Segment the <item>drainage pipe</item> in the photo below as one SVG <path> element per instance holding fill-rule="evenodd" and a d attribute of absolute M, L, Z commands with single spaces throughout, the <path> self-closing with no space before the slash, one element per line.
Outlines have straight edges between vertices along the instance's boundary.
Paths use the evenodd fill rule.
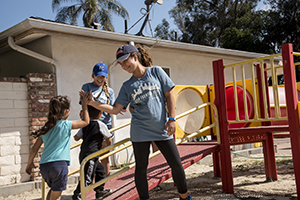
<path fill-rule="evenodd" d="M 57 89 L 57 93 L 60 94 L 61 90 L 61 86 L 60 79 L 61 81 L 60 74 L 61 76 L 57 61 L 51 58 L 45 56 L 41 54 L 37 53 L 33 51 L 17 45 L 18 44 L 15 44 L 14 40 L 11 35 L 10 37 L 9 35 L 8 40 L 8 45 L 14 50 L 21 53 L 37 59 L 53 65 L 56 75 L 56 80 L 57 84 L 56 85 Z"/>

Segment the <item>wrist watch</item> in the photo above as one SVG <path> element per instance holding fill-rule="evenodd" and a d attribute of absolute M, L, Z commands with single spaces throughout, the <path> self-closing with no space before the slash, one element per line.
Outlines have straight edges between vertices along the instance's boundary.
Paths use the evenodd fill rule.
<path fill-rule="evenodd" d="M 171 120 L 172 121 L 176 121 L 176 119 L 172 117 L 169 117 L 169 122 Z"/>

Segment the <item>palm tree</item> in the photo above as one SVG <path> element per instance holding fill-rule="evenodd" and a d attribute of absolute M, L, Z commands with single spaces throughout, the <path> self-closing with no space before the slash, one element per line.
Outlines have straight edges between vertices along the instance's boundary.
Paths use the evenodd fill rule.
<path fill-rule="evenodd" d="M 91 28 L 96 24 L 100 24 L 102 30 L 114 31 L 114 28 L 112 24 L 112 13 L 120 16 L 125 19 L 129 19 L 129 15 L 127 11 L 123 6 L 123 5 L 116 0 L 52 0 L 52 10 L 57 12 L 55 20 L 59 22 L 68 23 L 68 22 L 72 25 L 77 25 L 77 20 L 82 14 L 84 26 Z M 70 6 L 61 6 L 61 4 L 68 1 L 77 2 Z"/>

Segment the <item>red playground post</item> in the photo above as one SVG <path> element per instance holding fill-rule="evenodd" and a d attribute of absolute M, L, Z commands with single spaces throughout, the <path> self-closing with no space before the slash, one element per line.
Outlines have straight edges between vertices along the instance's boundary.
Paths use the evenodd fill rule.
<path fill-rule="evenodd" d="M 231 161 L 231 156 L 229 138 L 229 134 L 228 129 L 229 131 L 227 112 L 227 108 L 226 101 L 225 86 L 224 65 L 223 60 L 218 60 L 213 62 L 214 79 L 215 91 L 216 96 L 215 103 L 218 109 L 219 115 L 219 122 L 221 146 L 220 156 L 221 162 L 221 168 L 222 186 L 223 190 L 227 193 L 234 193 L 233 181 L 233 177 Z"/>
<path fill-rule="evenodd" d="M 287 108 L 289 128 L 291 145 L 293 161 L 297 193 L 298 198 L 300 195 L 300 146 L 299 125 L 298 104 L 296 89 L 295 69 L 294 64 L 293 51 L 292 44 L 283 44 L 282 47 L 283 70 L 284 73 L 285 91 Z"/>

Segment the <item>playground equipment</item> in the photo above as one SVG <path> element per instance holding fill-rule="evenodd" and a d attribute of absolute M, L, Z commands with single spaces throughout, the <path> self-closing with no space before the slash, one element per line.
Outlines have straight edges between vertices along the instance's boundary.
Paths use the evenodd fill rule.
<path fill-rule="evenodd" d="M 300 154 L 299 119 L 298 102 L 295 77 L 295 73 L 293 55 L 299 56 L 299 53 L 294 53 L 291 44 L 282 45 L 282 53 L 265 57 L 232 64 L 225 66 L 223 60 L 218 60 L 213 62 L 215 97 L 215 103 L 219 111 L 219 115 L 221 138 L 221 149 L 220 153 L 222 173 L 221 173 L 223 190 L 227 193 L 234 193 L 232 167 L 231 162 L 230 145 L 253 143 L 254 142 L 263 142 L 263 146 L 265 170 L 267 180 L 277 180 L 277 172 L 275 158 L 274 144 L 273 137 L 273 132 L 290 132 L 284 136 L 289 136 L 291 141 L 294 170 L 298 197 L 300 193 L 300 165 L 299 158 Z M 237 66 L 241 68 L 243 89 L 245 88 L 245 72 L 244 70 L 246 66 L 250 67 L 253 87 L 254 111 L 253 119 L 248 119 L 247 114 L 244 120 L 239 117 L 238 107 L 236 71 Z M 223 103 L 226 101 L 225 84 L 225 69 L 231 68 L 233 80 L 234 96 L 236 120 L 229 120 L 227 113 L 227 105 Z M 288 115 L 286 116 L 282 115 L 280 111 L 280 105 L 277 81 L 277 68 L 283 68 L 283 72 L 285 84 L 286 107 Z M 266 71 L 271 70 L 271 75 L 273 82 L 274 116 L 270 116 L 270 105 Z M 229 126 L 230 124 L 243 123 L 251 123 L 256 122 L 261 123 L 261 126 L 233 128 Z M 282 55 L 283 66 L 275 66 L 274 59 Z M 280 125 L 275 125 L 271 123 L 273 121 L 286 121 L 288 124 Z M 255 74 L 258 82 L 258 90 L 255 89 Z M 246 92 L 247 91 L 243 90 L 243 97 L 245 100 Z M 244 101 L 244 107 L 247 108 L 247 101 Z M 257 96 L 259 100 L 256 103 Z"/>
<path fill-rule="evenodd" d="M 176 85 L 173 90 L 174 97 L 175 101 L 176 112 L 176 116 L 181 114 L 201 104 L 209 102 L 208 86 L 203 86 L 181 85 Z M 209 107 L 204 108 L 186 116 L 181 118 L 176 121 L 176 138 L 183 138 L 188 135 L 210 124 L 210 120 L 211 116 L 210 114 Z M 211 134 L 211 131 L 206 131 L 200 135 L 207 135 Z"/>
<path fill-rule="evenodd" d="M 234 193 L 230 146 L 235 145 L 262 142 L 263 146 L 266 180 L 277 180 L 277 174 L 273 136 L 277 135 L 290 137 L 291 141 L 297 191 L 300 195 L 300 164 L 299 160 L 300 152 L 300 137 L 298 133 L 299 123 L 299 114 L 297 93 L 294 69 L 293 55 L 300 56 L 300 53 L 293 53 L 291 44 L 282 45 L 282 53 L 228 65 L 224 65 L 223 60 L 213 61 L 214 85 L 206 86 L 175 86 L 174 91 L 176 104 L 177 134 L 178 150 L 184 149 L 197 156 L 183 161 L 184 169 L 208 154 L 213 153 L 214 171 L 216 176 L 221 176 L 223 190 L 227 193 Z M 126 192 L 126 200 L 137 197 L 133 182 L 133 173 L 134 163 L 125 167 L 116 173 L 95 184 L 85 187 L 81 179 L 82 200 L 89 196 L 91 190 L 105 182 L 110 186 L 120 188 L 117 181 L 122 184 L 123 193 L 114 192 L 115 198 L 123 199 Z M 165 163 L 157 163 L 163 159 L 158 156 L 161 152 L 157 151 L 151 155 L 149 167 L 151 171 L 149 179 L 149 190 L 172 176 L 167 166 L 162 167 Z M 131 146 L 128 138 L 88 156 L 80 165 L 80 174 L 82 174 L 86 160 L 113 149 L 109 154 L 105 154 L 100 160 Z M 193 147 L 184 142 L 193 137 L 208 135 L 209 133 L 214 140 L 215 136 L 219 141 L 201 142 L 195 142 Z M 282 67 L 285 83 L 284 88 L 277 85 L 277 71 Z M 225 84 L 225 72 L 226 69 L 231 69 L 233 79 Z M 268 87 L 267 80 L 267 71 L 270 71 L 273 82 L 272 86 Z M 275 60 L 282 56 L 283 66 L 275 66 Z M 245 68 L 250 68 L 251 78 L 246 80 Z M 109 131 L 115 131 L 131 124 L 129 122 Z M 237 80 L 237 68 L 241 68 L 241 80 Z M 131 182 L 119 182 L 124 179 L 130 179 Z M 286 97 L 283 102 L 282 98 L 283 92 Z M 190 157 L 190 154 L 182 154 L 186 157 Z M 45 199 L 45 193 L 43 188 L 43 199 Z M 73 170 L 70 175 L 79 171 Z M 218 126 L 220 121 L 220 135 Z M 121 147 L 114 150 L 117 146 Z M 152 175 L 155 180 L 151 179 Z M 191 108 L 191 110 L 183 112 Z"/>

